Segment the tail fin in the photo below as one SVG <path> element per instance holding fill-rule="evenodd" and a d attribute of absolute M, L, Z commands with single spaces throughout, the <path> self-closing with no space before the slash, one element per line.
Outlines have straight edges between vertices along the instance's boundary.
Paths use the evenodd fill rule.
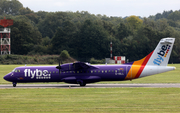
<path fill-rule="evenodd" d="M 157 46 L 150 57 L 146 65 L 150 65 L 163 66 L 167 66 L 172 50 L 174 44 L 175 38 L 164 38 L 162 39 L 161 39 Z"/>
<path fill-rule="evenodd" d="M 153 52 L 152 52 L 148 55 L 142 59 L 137 61 L 134 61 L 131 67 L 131 68 L 128 73 L 126 78 L 125 78 L 126 80 L 136 78 L 142 77 L 155 74 L 164 72 L 176 69 L 174 67 L 172 68 L 166 69 L 168 68 L 164 66 L 167 66 L 170 56 L 173 46 L 175 39 L 176 38 L 163 38 L 163 40 L 162 38 Z M 164 67 L 161 67 L 162 66 Z M 148 68 L 149 67 L 151 68 Z"/>
<path fill-rule="evenodd" d="M 133 64 L 135 65 L 139 65 L 146 66 L 144 65 L 160 66 L 167 66 L 171 53 L 175 39 L 176 38 L 163 38 L 163 40 L 162 38 L 153 52 L 152 52 L 148 55 L 142 59 L 134 62 Z"/>

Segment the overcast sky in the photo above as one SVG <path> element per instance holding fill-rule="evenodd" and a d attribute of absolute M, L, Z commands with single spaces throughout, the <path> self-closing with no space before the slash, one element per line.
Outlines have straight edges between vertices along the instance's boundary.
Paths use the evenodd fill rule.
<path fill-rule="evenodd" d="M 46 11 L 50 12 L 63 11 L 70 11 L 74 12 L 79 11 L 87 11 L 92 14 L 98 14 L 110 16 L 115 16 L 122 17 L 134 15 L 144 17 L 149 17 L 150 15 L 154 15 L 158 13 L 162 13 L 163 11 L 167 11 L 171 10 L 175 11 L 180 9 L 180 0 L 19 0 L 23 5 L 24 7 L 28 7 L 32 10 L 36 12 L 39 11 Z"/>

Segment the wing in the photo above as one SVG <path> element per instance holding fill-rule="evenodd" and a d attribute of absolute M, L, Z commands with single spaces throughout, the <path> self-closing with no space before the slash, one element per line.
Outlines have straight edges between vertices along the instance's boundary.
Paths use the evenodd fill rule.
<path fill-rule="evenodd" d="M 91 69 L 99 69 L 99 68 L 88 64 L 83 62 L 77 62 L 73 63 L 73 67 L 75 70 L 79 70 L 86 69 L 84 70 Z"/>

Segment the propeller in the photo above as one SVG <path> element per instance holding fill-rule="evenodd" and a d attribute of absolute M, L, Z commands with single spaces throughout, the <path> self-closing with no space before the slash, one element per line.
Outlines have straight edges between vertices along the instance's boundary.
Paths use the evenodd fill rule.
<path fill-rule="evenodd" d="M 61 66 L 62 62 L 63 61 L 59 60 L 59 66 L 55 67 L 58 69 L 59 69 L 59 76 L 60 74 Z"/>

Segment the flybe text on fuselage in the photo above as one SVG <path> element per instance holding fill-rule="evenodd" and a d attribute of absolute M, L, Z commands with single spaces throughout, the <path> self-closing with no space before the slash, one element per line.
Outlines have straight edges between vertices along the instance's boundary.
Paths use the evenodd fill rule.
<path fill-rule="evenodd" d="M 162 49 L 157 53 L 158 55 L 159 56 L 155 59 L 154 59 L 153 63 L 156 65 L 160 65 L 164 60 L 163 56 L 164 57 L 166 57 L 168 53 L 171 46 L 167 44 L 168 45 L 164 45 L 160 48 Z"/>
<path fill-rule="evenodd" d="M 24 76 L 27 77 L 31 77 L 29 78 L 34 79 L 36 76 L 36 79 L 51 79 L 51 74 L 48 73 L 48 70 L 41 70 L 37 69 L 33 70 L 29 69 L 25 69 L 24 72 Z"/>

